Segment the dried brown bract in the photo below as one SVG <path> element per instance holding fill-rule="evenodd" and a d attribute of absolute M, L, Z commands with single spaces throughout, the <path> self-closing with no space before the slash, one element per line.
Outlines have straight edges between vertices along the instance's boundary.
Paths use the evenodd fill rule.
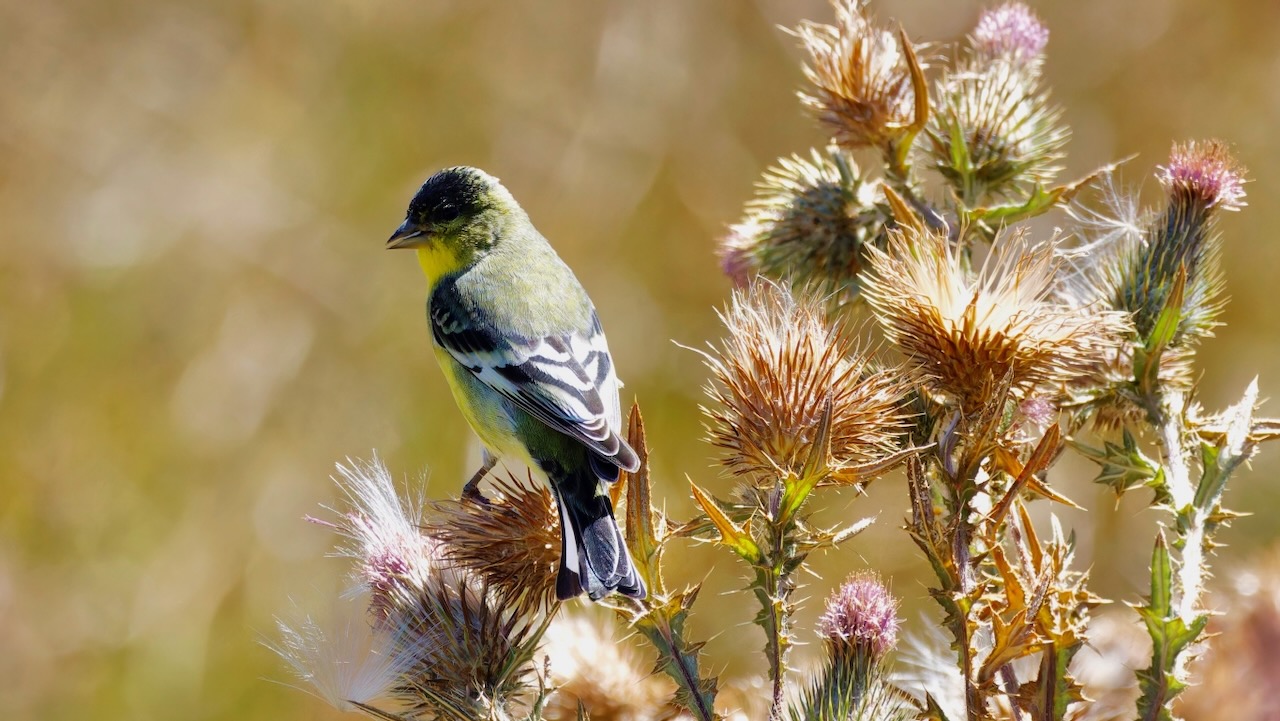
<path fill-rule="evenodd" d="M 1031 247 L 1020 233 L 998 240 L 981 271 L 969 272 L 961 252 L 952 248 L 945 236 L 931 231 L 903 228 L 891 234 L 887 250 L 870 249 L 870 271 L 863 289 L 888 339 L 906 354 L 914 374 L 932 390 L 953 401 L 966 411 L 981 410 L 1006 377 L 1015 396 L 1025 398 L 1034 388 L 1054 389 L 1097 366 L 1100 358 L 1110 357 L 1128 333 L 1125 315 L 1098 308 L 1075 308 L 1052 301 L 1051 292 L 1060 263 L 1052 242 Z"/>
<path fill-rule="evenodd" d="M 545 486 L 530 479 L 525 482 L 510 477 L 494 482 L 495 497 L 486 505 L 466 498 L 433 503 L 436 514 L 430 531 L 447 544 L 447 559 L 481 575 L 506 606 L 514 606 L 523 614 L 546 608 L 553 602 L 560 549 L 559 522 L 550 493 Z"/>
<path fill-rule="evenodd" d="M 836 25 L 829 25 L 807 21 L 800 24 L 795 31 L 810 58 L 803 71 L 813 87 L 810 93 L 801 93 L 801 99 L 834 134 L 835 141 L 845 147 L 885 147 L 903 136 L 915 118 L 915 99 L 907 57 L 895 34 L 876 25 L 859 0 L 835 0 Z"/>
<path fill-rule="evenodd" d="M 711 442 L 723 451 L 722 462 L 736 475 L 769 479 L 798 474 L 809 457 L 826 403 L 831 402 L 830 458 L 827 466 L 838 476 L 839 470 L 894 451 L 908 419 L 902 403 L 906 390 L 897 372 L 873 369 L 867 357 L 824 315 L 822 302 L 811 297 L 796 297 L 784 286 L 759 281 L 748 289 L 735 291 L 730 307 L 720 315 L 728 333 L 720 346 L 703 355 L 715 378 L 707 390 L 714 404 L 703 409 L 710 421 Z"/>

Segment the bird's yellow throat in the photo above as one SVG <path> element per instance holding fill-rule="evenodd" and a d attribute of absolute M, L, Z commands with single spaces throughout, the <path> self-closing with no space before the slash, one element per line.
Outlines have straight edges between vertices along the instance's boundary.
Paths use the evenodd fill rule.
<path fill-rule="evenodd" d="M 460 262 L 458 256 L 443 243 L 436 241 L 417 248 L 416 252 L 419 264 L 430 284 L 434 284 L 442 276 L 452 272 L 458 270 Z"/>

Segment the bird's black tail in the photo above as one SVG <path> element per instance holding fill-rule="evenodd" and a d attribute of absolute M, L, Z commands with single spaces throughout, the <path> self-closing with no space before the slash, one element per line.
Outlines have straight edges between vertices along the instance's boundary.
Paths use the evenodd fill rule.
<path fill-rule="evenodd" d="M 598 479 L 588 463 L 580 471 L 567 474 L 551 474 L 551 483 L 560 511 L 562 538 L 561 558 L 556 587 L 557 597 L 562 600 L 572 598 L 585 591 L 593 601 L 598 601 L 612 591 L 634 598 L 644 598 L 646 591 L 629 554 L 615 519 L 605 484 Z"/>

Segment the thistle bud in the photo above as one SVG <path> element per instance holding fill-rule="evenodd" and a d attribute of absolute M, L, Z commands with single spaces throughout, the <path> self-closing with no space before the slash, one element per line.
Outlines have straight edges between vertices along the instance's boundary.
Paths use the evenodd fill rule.
<path fill-rule="evenodd" d="M 1172 345 L 1209 334 L 1219 311 L 1222 280 L 1218 257 L 1221 243 L 1212 226 L 1219 210 L 1235 211 L 1244 206 L 1244 171 L 1231 156 L 1223 142 L 1212 141 L 1173 145 L 1168 165 L 1161 167 L 1157 176 L 1167 194 L 1166 209 L 1146 228 L 1145 243 L 1131 247 L 1116 303 L 1118 307 L 1133 313 L 1135 326 L 1140 339 L 1146 340 L 1153 330 L 1179 275 L 1183 275 L 1183 296 L 1177 329 Z"/>
<path fill-rule="evenodd" d="M 1061 110 L 1052 104 L 1041 84 L 1041 65 L 1049 31 L 1025 5 L 1012 3 L 984 12 L 970 38 L 970 56 L 942 78 L 938 87 L 939 106 L 930 121 L 930 153 L 939 172 L 955 187 L 966 206 L 975 208 L 991 196 L 1010 196 L 1053 181 L 1060 169 L 1057 164 L 1070 131 L 1060 124 Z"/>
<path fill-rule="evenodd" d="M 865 246 L 876 241 L 885 219 L 873 203 L 878 184 L 863 182 L 854 161 L 838 148 L 812 152 L 810 160 L 797 156 L 781 159 L 778 165 L 766 172 L 742 222 L 732 227 L 721 247 L 722 268 L 737 285 L 744 285 L 755 273 L 776 280 L 810 286 L 836 304 L 852 301 L 858 292 L 859 276 L 865 265 Z"/>
<path fill-rule="evenodd" d="M 1215 139 L 1204 142 L 1192 141 L 1183 145 L 1175 144 L 1172 149 L 1169 164 L 1161 167 L 1157 176 L 1170 198 L 1170 206 L 1178 206 L 1186 212 L 1218 210 L 1237 211 L 1245 205 L 1244 171 L 1230 154 L 1225 144 Z"/>
<path fill-rule="evenodd" d="M 897 602 L 877 576 L 864 572 L 852 574 L 827 600 L 826 609 L 819 622 L 819 633 L 824 638 L 827 655 L 826 663 L 802 697 L 802 708 L 793 708 L 793 717 L 826 721 L 840 721 L 856 718 L 905 718 L 909 715 L 901 695 L 895 694 L 883 677 L 883 659 L 896 643 L 898 625 Z"/>

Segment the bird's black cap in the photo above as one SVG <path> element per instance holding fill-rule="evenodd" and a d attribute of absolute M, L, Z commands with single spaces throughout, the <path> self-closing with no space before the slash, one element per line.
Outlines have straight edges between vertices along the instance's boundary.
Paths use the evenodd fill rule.
<path fill-rule="evenodd" d="M 457 218 L 474 216 L 486 208 L 486 196 L 491 184 L 488 176 L 475 168 L 460 166 L 442 170 L 434 174 L 423 184 L 410 203 L 408 211 L 408 218 L 424 225 L 430 225 L 452 221 Z"/>

